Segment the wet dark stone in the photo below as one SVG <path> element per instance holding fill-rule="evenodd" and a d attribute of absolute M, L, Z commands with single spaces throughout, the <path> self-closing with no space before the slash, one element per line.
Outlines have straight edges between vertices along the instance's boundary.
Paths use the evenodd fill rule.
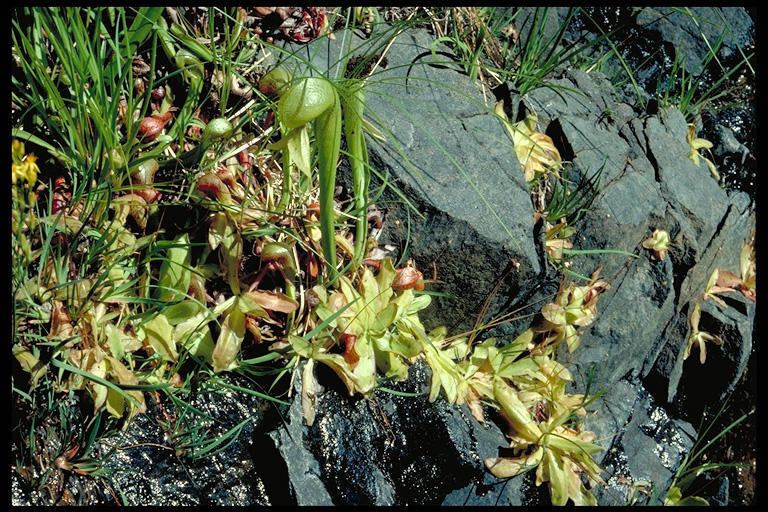
<path fill-rule="evenodd" d="M 449 405 L 442 398 L 430 404 L 426 396 L 406 397 L 377 391 L 373 401 L 349 396 L 345 390 L 328 385 L 320 397 L 315 423 L 310 427 L 304 426 L 299 397 L 295 398 L 291 406 L 288 425 L 271 434 L 276 446 L 286 459 L 291 474 L 299 479 L 292 482 L 297 496 L 297 503 L 319 505 L 330 502 L 336 505 L 440 505 L 453 490 L 471 487 L 475 483 L 486 480 L 482 459 L 497 455 L 498 448 L 506 444 L 498 428 L 492 424 L 482 426 L 470 417 L 466 408 Z M 425 393 L 428 387 L 431 372 L 422 361 L 411 367 L 409 381 L 391 385 L 392 389 L 408 393 Z M 322 481 L 325 491 L 308 492 L 300 486 L 307 477 L 312 488 Z M 317 372 L 319 383 L 335 377 L 319 368 Z"/>
<path fill-rule="evenodd" d="M 703 302 L 699 330 L 718 336 L 723 340 L 722 346 L 707 341 L 706 364 L 700 364 L 698 347 L 692 349 L 689 358 L 683 362 L 682 374 L 678 383 L 671 382 L 670 389 L 676 389 L 681 398 L 675 401 L 675 407 L 692 418 L 700 417 L 706 408 L 726 398 L 743 373 L 752 351 L 752 331 L 754 323 L 754 303 L 744 298 L 730 293 L 730 307 L 726 309 L 709 300 Z M 719 370 L 712 372 L 713 367 Z"/>
<path fill-rule="evenodd" d="M 693 427 L 686 422 L 669 417 L 668 413 L 656 403 L 637 378 L 631 377 L 617 381 L 592 405 L 602 413 L 587 418 L 587 426 L 595 432 L 595 440 L 606 449 L 601 464 L 605 471 L 603 477 L 607 487 L 596 487 L 593 491 L 601 505 L 627 505 L 630 501 L 633 484 L 648 485 L 649 494 L 643 500 L 650 505 L 660 505 L 671 483 L 678 466 L 691 448 L 696 437 Z"/>
<path fill-rule="evenodd" d="M 688 73 L 699 74 L 702 70 L 700 63 L 704 60 L 710 50 L 716 43 L 722 32 L 726 29 L 718 56 L 724 60 L 739 55 L 739 49 L 747 49 L 754 41 L 754 22 L 746 9 L 738 7 L 695 7 L 679 9 L 656 7 L 654 8 L 643 8 L 637 15 L 637 23 L 644 28 L 653 31 L 659 32 L 665 41 L 670 41 L 680 56 L 685 58 L 685 65 Z"/>
<path fill-rule="evenodd" d="M 116 448 L 115 454 L 107 459 L 105 466 L 115 471 L 110 477 L 112 486 L 127 505 L 152 505 L 173 506 L 200 505 L 268 505 L 273 503 L 259 474 L 272 470 L 260 464 L 260 459 L 247 456 L 253 442 L 254 430 L 260 426 L 266 410 L 271 407 L 262 400 L 247 394 L 207 392 L 183 399 L 210 418 L 188 418 L 188 423 L 177 423 L 178 431 L 168 431 L 159 423 L 163 420 L 162 411 L 154 403 L 147 414 L 138 416 L 128 430 L 106 438 L 102 444 Z M 246 418 L 253 418 L 243 425 L 231 444 L 218 453 L 191 460 L 175 452 L 205 437 L 214 440 L 239 425 Z M 241 386 L 249 385 L 248 380 L 225 374 L 222 378 Z M 105 496 L 100 503 L 109 503 L 113 498 Z"/>

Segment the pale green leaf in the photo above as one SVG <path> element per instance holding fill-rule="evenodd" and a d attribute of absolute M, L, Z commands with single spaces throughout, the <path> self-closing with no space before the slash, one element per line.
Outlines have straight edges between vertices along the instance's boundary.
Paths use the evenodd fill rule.
<path fill-rule="evenodd" d="M 169 248 L 167 252 L 166 258 L 161 265 L 159 276 L 159 287 L 157 296 L 158 300 L 166 302 L 181 300 L 188 291 L 190 282 L 190 272 L 189 268 L 191 255 L 191 248 L 188 234 L 184 233 L 174 240 L 174 246 Z"/>
<path fill-rule="evenodd" d="M 186 300 L 167 307 L 162 310 L 163 315 L 167 318 L 169 324 L 173 326 L 177 325 L 191 317 L 197 315 L 201 310 L 205 309 L 201 303 L 191 300 Z"/>
<path fill-rule="evenodd" d="M 240 350 L 245 333 L 245 315 L 236 303 L 229 311 L 221 327 L 221 331 L 212 354 L 213 368 L 215 372 L 231 370 L 237 366 L 236 358 Z"/>
<path fill-rule="evenodd" d="M 175 361 L 179 358 L 172 335 L 173 329 L 164 314 L 158 314 L 152 319 L 146 322 L 142 325 L 142 329 L 146 335 L 148 342 L 157 353 L 161 354 L 164 360 L 169 361 Z"/>

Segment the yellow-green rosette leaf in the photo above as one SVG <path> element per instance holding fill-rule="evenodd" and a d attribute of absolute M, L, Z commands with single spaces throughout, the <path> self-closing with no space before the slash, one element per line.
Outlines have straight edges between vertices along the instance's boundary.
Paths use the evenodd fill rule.
<path fill-rule="evenodd" d="M 445 390 L 446 397 L 450 403 L 456 403 L 459 396 L 459 383 L 462 379 L 458 372 L 458 368 L 448 356 L 436 348 L 432 343 L 427 343 L 424 348 L 424 356 L 432 371 L 432 376 L 430 388 L 429 401 L 431 402 L 435 401 L 440 391 L 441 387 Z"/>
<path fill-rule="evenodd" d="M 281 292 L 276 292 L 265 290 L 254 290 L 247 292 L 243 292 L 240 296 L 238 303 L 238 307 L 245 313 L 255 316 L 267 316 L 264 310 L 266 310 L 283 313 L 291 313 L 297 310 L 299 306 L 298 302 L 285 294 Z"/>
<path fill-rule="evenodd" d="M 228 313 L 221 327 L 221 331 L 212 354 L 213 368 L 215 372 L 231 370 L 237 366 L 236 359 L 240 349 L 245 333 L 245 316 L 238 304 L 237 298 L 234 305 L 228 311 Z"/>
<path fill-rule="evenodd" d="M 592 459 L 586 456 L 602 451 L 600 447 L 592 443 L 583 440 L 573 434 L 568 433 L 566 429 L 562 427 L 557 427 L 554 431 L 546 436 L 546 443 L 551 448 L 580 460 Z"/>
<path fill-rule="evenodd" d="M 161 265 L 159 276 L 159 284 L 157 297 L 159 301 L 169 302 L 183 299 L 188 290 L 190 282 L 190 268 L 191 248 L 188 234 L 184 233 L 174 240 L 174 245 L 167 250 L 166 258 Z"/>
<path fill-rule="evenodd" d="M 399 331 L 390 338 L 389 341 L 387 350 L 397 354 L 407 359 L 415 357 L 421 353 L 424 349 L 424 346 L 412 333 Z"/>
<path fill-rule="evenodd" d="M 455 361 L 463 360 L 469 353 L 469 346 L 467 338 L 459 338 L 450 343 L 444 350 L 447 357 Z M 444 328 L 436 328 L 428 334 L 429 338 L 435 342 L 435 340 L 439 341 L 445 338 L 447 333 Z M 434 332 L 439 329 L 440 329 L 440 332 Z"/>
<path fill-rule="evenodd" d="M 566 462 L 562 457 L 558 456 L 554 450 L 548 449 L 545 452 L 543 467 L 545 467 L 544 472 L 549 481 L 549 485 L 552 505 L 559 506 L 563 506 L 567 503 L 568 497 L 568 480 L 565 467 Z"/>
<path fill-rule="evenodd" d="M 163 314 L 167 319 L 170 325 L 175 326 L 196 315 L 205 308 L 200 302 L 189 300 L 184 300 L 184 301 L 168 306 L 162 310 Z"/>
<path fill-rule="evenodd" d="M 496 377 L 506 378 L 512 380 L 516 377 L 525 376 L 532 378 L 536 378 L 540 380 L 545 380 L 546 378 L 542 372 L 539 365 L 532 357 L 526 357 L 516 361 L 507 363 L 502 365 L 495 373 Z"/>
<path fill-rule="evenodd" d="M 383 302 L 382 297 L 379 293 L 379 286 L 372 273 L 369 267 L 365 267 L 362 275 L 360 279 L 360 292 L 363 298 L 364 304 L 369 308 L 376 312 L 382 311 L 388 304 L 388 302 Z"/>
<path fill-rule="evenodd" d="M 568 486 L 568 496 L 572 499 L 575 506 L 596 506 L 597 504 L 596 498 L 589 492 L 581 481 L 580 472 L 574 470 L 572 465 L 567 472 Z M 565 461 L 566 465 L 567 465 L 573 464 L 568 461 Z"/>
<path fill-rule="evenodd" d="M 209 245 L 213 251 L 223 242 L 229 220 L 225 212 L 216 212 L 210 216 L 210 226 L 208 236 Z"/>
<path fill-rule="evenodd" d="M 17 359 L 23 370 L 30 373 L 30 377 L 31 387 L 34 388 L 39 380 L 47 371 L 47 365 L 41 364 L 38 357 L 34 355 L 31 351 L 19 344 L 13 346 L 12 351 L 13 356 Z"/>
<path fill-rule="evenodd" d="M 396 304 L 389 304 L 384 310 L 377 313 L 369 328 L 370 331 L 375 332 L 383 332 L 393 324 L 397 317 L 398 309 Z"/>
<path fill-rule="evenodd" d="M 121 359 L 125 354 L 125 350 L 120 330 L 112 323 L 107 323 L 105 326 L 105 332 L 111 354 L 117 359 Z"/>
<path fill-rule="evenodd" d="M 126 385 L 134 385 L 138 384 L 138 380 L 135 374 L 127 368 L 119 361 L 113 357 L 107 356 L 110 368 L 110 373 L 116 377 L 119 384 Z M 126 391 L 126 394 L 136 400 L 138 405 L 134 405 L 133 402 L 129 401 L 129 419 L 133 417 L 138 413 L 142 413 L 146 412 L 146 405 L 143 392 L 138 390 Z M 117 394 L 114 390 L 110 389 L 109 392 Z M 113 406 L 116 400 L 112 399 Z M 118 394 L 121 400 L 123 400 L 122 396 Z M 108 402 L 111 400 L 108 396 Z"/>
<path fill-rule="evenodd" d="M 358 336 L 355 346 L 359 359 L 354 370 L 340 354 L 331 354 L 323 351 L 316 345 L 308 342 L 302 338 L 290 334 L 289 339 L 294 350 L 300 355 L 326 364 L 342 379 L 351 397 L 357 391 L 365 396 L 370 395 L 375 386 L 376 376 L 376 365 L 374 353 L 370 340 L 364 335 Z"/>
<path fill-rule="evenodd" d="M 535 468 L 542 462 L 544 455 L 544 447 L 538 446 L 532 453 L 518 457 L 512 457 L 490 458 L 485 460 L 484 463 L 491 473 L 498 478 L 508 478 L 516 476 Z"/>
<path fill-rule="evenodd" d="M 176 326 L 173 334 L 174 338 L 178 344 L 186 348 L 190 355 L 203 358 L 207 362 L 211 362 L 214 348 L 214 344 L 210 329 L 207 324 L 213 318 L 210 312 L 206 309 L 192 316 L 181 322 Z"/>
<path fill-rule="evenodd" d="M 365 396 L 368 396 L 373 390 L 375 386 L 376 376 L 376 368 L 375 355 L 372 342 L 369 335 L 365 334 L 358 337 L 354 347 L 359 357 L 358 361 L 353 372 L 357 379 L 358 387 L 358 391 Z"/>
<path fill-rule="evenodd" d="M 380 292 L 380 297 L 383 304 L 388 304 L 393 294 L 392 284 L 395 278 L 396 272 L 392 263 L 391 258 L 383 258 L 380 269 L 376 277 L 376 281 Z"/>
<path fill-rule="evenodd" d="M 305 364 L 302 374 L 302 386 L 301 401 L 303 414 L 305 421 L 308 426 L 312 426 L 315 419 L 317 395 L 316 392 L 316 383 L 314 373 L 314 359 L 309 359 Z"/>
<path fill-rule="evenodd" d="M 542 307 L 541 313 L 544 318 L 551 323 L 557 326 L 563 326 L 567 324 L 567 313 L 565 308 L 559 304 L 549 303 Z"/>
<path fill-rule="evenodd" d="M 114 390 L 110 388 L 106 388 L 107 390 L 106 400 L 105 403 L 106 409 L 110 414 L 116 418 L 121 418 L 124 411 L 124 397 Z"/>
<path fill-rule="evenodd" d="M 499 378 L 495 378 L 493 386 L 495 400 L 502 405 L 502 407 L 512 425 L 520 437 L 532 443 L 537 443 L 543 434 L 540 429 L 536 424 L 531 414 L 518 397 L 516 391 Z"/>
<path fill-rule="evenodd" d="M 92 397 L 94 404 L 94 414 L 106 405 L 109 388 L 102 384 L 93 381 L 91 384 L 92 393 Z M 107 359 L 103 359 L 90 368 L 90 372 L 97 377 L 104 379 L 106 379 L 107 369 Z M 119 417 L 122 413 L 122 409 L 120 409 L 120 413 L 116 416 Z M 111 415 L 114 412 L 109 411 Z"/>
<path fill-rule="evenodd" d="M 178 354 L 172 334 L 173 329 L 164 314 L 159 314 L 143 324 L 141 328 L 145 334 L 148 342 L 153 349 L 162 356 L 164 360 L 173 362 L 178 359 Z"/>
<path fill-rule="evenodd" d="M 388 332 L 382 333 L 384 334 L 372 336 L 376 363 L 377 368 L 388 377 L 394 378 L 399 381 L 407 378 L 408 366 L 403 361 L 398 353 L 392 348 L 393 340 L 393 335 Z"/>

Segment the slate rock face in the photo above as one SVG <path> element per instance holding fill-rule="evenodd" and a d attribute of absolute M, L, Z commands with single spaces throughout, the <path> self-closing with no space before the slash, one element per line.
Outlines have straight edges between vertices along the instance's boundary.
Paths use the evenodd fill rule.
<path fill-rule="evenodd" d="M 570 70 L 552 84 L 559 89 L 539 88 L 521 99 L 509 96 L 511 111 L 537 113 L 541 129 L 555 139 L 576 181 L 603 169 L 600 192 L 577 226 L 576 249 L 615 249 L 635 254 L 637 258 L 605 254 L 576 257 L 572 267 L 587 275 L 602 263 L 601 278 L 611 281 L 611 289 L 600 296 L 596 321 L 583 333 L 581 346 L 571 355 L 563 346 L 559 356 L 574 373 L 573 392 L 604 391 L 587 423 L 606 450 L 603 460 L 608 489 L 594 490 L 601 505 L 623 504 L 635 481 L 653 481 L 655 496 L 664 496 L 678 466 L 696 438 L 690 424 L 669 415 L 678 387 L 699 386 L 705 370 L 694 358 L 683 363 L 681 354 L 690 331 L 688 316 L 714 266 L 734 271 L 741 245 L 754 231 L 754 208 L 745 194 L 722 191 L 703 165 L 697 168 L 688 158 L 685 121 L 679 111 L 670 108 L 651 115 L 636 112 L 601 74 Z M 540 261 L 544 243 L 531 227 L 532 209 L 519 166 L 501 128 L 478 105 L 481 97 L 453 70 L 416 66 L 410 77 L 426 76 L 431 80 L 465 91 L 465 95 L 437 94 L 433 85 L 419 92 L 400 81 L 378 81 L 366 101 L 375 120 L 394 138 L 396 150 L 369 139 L 372 163 L 383 174 L 389 175 L 425 218 L 410 217 L 409 252 L 423 271 L 436 260 L 443 290 L 460 297 L 460 302 L 436 302 L 422 315 L 427 326 L 471 327 L 475 314 L 493 283 L 508 267 L 511 255 L 521 263 L 514 281 L 501 289 L 491 311 L 540 295 L 552 269 Z M 486 471 L 481 462 L 509 446 L 496 423 L 480 426 L 463 407 L 378 393 L 379 406 L 346 397 L 345 391 L 326 382 L 315 426 L 308 428 L 291 423 L 293 441 L 311 462 L 291 461 L 321 481 L 334 504 L 397 504 L 516 505 L 548 502 L 546 490 L 534 487 L 531 473 L 502 483 Z M 708 348 L 708 362 L 722 369 L 722 378 L 710 380 L 709 397 L 722 396 L 737 380 L 750 353 L 754 307 L 736 299 L 741 305 L 725 311 L 706 301 L 702 322 L 728 342 Z M 407 65 L 426 50 L 427 37 L 416 31 L 403 34 L 393 47 L 389 66 Z M 381 243 L 399 243 L 409 218 L 404 207 L 388 206 Z M 668 258 L 657 262 L 640 244 L 656 229 L 666 229 L 673 238 Z M 419 363 L 402 390 L 422 390 L 429 370 Z M 500 222 L 478 197 L 484 196 L 501 212 L 513 212 L 511 222 Z M 292 451 L 282 433 L 272 436 L 285 458 Z M 444 454 L 438 459 L 424 453 L 436 451 L 435 441 Z M 498 143 L 494 147 L 483 144 L 490 133 Z M 400 197 L 386 191 L 384 204 Z M 523 321 L 509 329 L 517 332 L 527 326 Z M 510 230 L 522 247 L 509 243 Z M 420 127 L 439 127 L 430 136 Z M 301 411 L 294 401 L 292 418 Z"/>
<path fill-rule="evenodd" d="M 724 36 L 719 54 L 721 58 L 727 58 L 750 45 L 754 38 L 754 22 L 743 7 L 723 7 L 717 8 L 695 7 L 681 9 L 663 8 L 659 7 L 651 8 L 645 7 L 637 14 L 637 24 L 648 25 L 651 30 L 658 31 L 666 41 L 670 41 L 681 56 L 685 56 L 685 66 L 689 73 L 697 74 L 703 71 L 700 64 L 710 50 L 710 46 L 714 46 L 721 34 L 725 30 Z"/>
<path fill-rule="evenodd" d="M 676 329 L 669 323 L 688 302 L 700 300 L 707 278 L 715 266 L 735 272 L 742 243 L 750 239 L 754 228 L 754 212 L 746 195 L 740 192 L 727 193 L 716 185 L 704 168 L 695 166 L 688 158 L 689 149 L 685 137 L 685 121 L 677 109 L 667 109 L 645 119 L 616 117 L 606 122 L 598 111 L 623 112 L 621 100 L 615 93 L 596 102 L 591 95 L 605 89 L 606 80 L 597 72 L 586 76 L 582 71 L 571 71 L 556 84 L 573 89 L 592 81 L 597 83 L 583 95 L 565 90 L 556 95 L 549 89 L 536 89 L 523 100 L 527 109 L 538 113 L 542 125 L 551 133 L 556 133 L 572 154 L 572 168 L 584 176 L 592 175 L 594 169 L 604 166 L 600 192 L 589 210 L 577 226 L 576 247 L 584 249 L 616 249 L 637 254 L 640 258 L 632 260 L 606 254 L 579 259 L 586 274 L 599 264 L 604 264 L 602 277 L 613 276 L 612 289 L 601 297 L 598 317 L 575 355 L 576 368 L 591 367 L 600 361 L 597 351 L 602 350 L 610 369 L 598 372 L 598 383 L 609 384 L 628 372 L 647 376 L 662 347 L 663 339 L 657 335 L 668 328 L 668 335 Z M 640 245 L 655 229 L 666 229 L 672 238 L 668 261 L 654 262 Z M 685 339 L 675 338 L 679 344 L 665 352 L 663 367 L 668 364 L 670 350 L 679 353 Z M 674 399 L 675 379 L 664 399 Z M 631 358 L 618 347 L 632 345 Z M 750 342 L 738 344 L 750 350 Z"/>
<path fill-rule="evenodd" d="M 605 472 L 602 476 L 607 485 L 593 490 L 600 504 L 620 505 L 629 503 L 634 490 L 632 484 L 636 482 L 647 482 L 653 486 L 645 500 L 647 504 L 659 505 L 659 497 L 663 498 L 679 465 L 694 443 L 696 433 L 690 423 L 670 418 L 665 409 L 657 404 L 637 378 L 630 377 L 616 382 L 593 406 L 600 413 L 588 418 L 587 425 L 594 431 L 596 440 L 605 450 L 601 464 Z"/>
<path fill-rule="evenodd" d="M 441 282 L 437 290 L 460 297 L 459 301 L 435 300 L 435 306 L 425 320 L 428 328 L 446 323 L 455 330 L 471 328 L 480 306 L 501 275 L 497 266 L 507 267 L 514 258 L 520 265 L 502 290 L 508 293 L 530 288 L 533 280 L 541 271 L 540 254 L 534 241 L 533 211 L 526 184 L 519 171 L 520 167 L 503 126 L 483 103 L 481 93 L 456 69 L 442 69 L 425 65 L 433 56 L 416 61 L 408 78 L 408 86 L 384 82 L 403 73 L 401 66 L 411 64 L 414 58 L 430 49 L 430 36 L 421 30 L 401 35 L 390 50 L 388 71 L 376 76 L 380 83 L 372 83 L 367 102 L 373 115 L 394 138 L 394 146 L 401 148 L 407 159 L 392 150 L 390 144 L 381 145 L 369 139 L 369 147 L 380 170 L 389 172 L 398 179 L 396 184 L 427 218 L 421 222 L 412 217 L 409 250 L 419 267 L 429 275 L 432 262 L 436 265 L 438 278 Z M 389 221 L 405 224 L 407 213 L 401 208 L 391 208 Z M 386 231 L 383 243 L 399 242 L 398 232 Z M 472 276 L 472 283 L 461 283 L 461 276 Z M 384 200 L 396 198 L 390 194 Z"/>

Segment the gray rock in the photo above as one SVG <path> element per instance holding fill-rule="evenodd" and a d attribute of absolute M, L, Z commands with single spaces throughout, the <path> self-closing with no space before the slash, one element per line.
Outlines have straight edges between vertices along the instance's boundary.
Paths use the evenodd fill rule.
<path fill-rule="evenodd" d="M 542 40 L 548 43 L 554 42 L 561 27 L 565 22 L 568 16 L 570 8 L 564 7 L 552 7 L 545 9 L 533 7 L 518 7 L 516 8 L 509 8 L 505 11 L 511 16 L 513 10 L 517 11 L 514 18 L 514 22 L 519 32 L 519 41 L 526 41 L 529 39 L 531 30 L 535 22 L 538 26 Z M 544 46 L 549 47 L 550 43 Z"/>
<path fill-rule="evenodd" d="M 671 213 L 681 224 L 681 228 L 685 231 L 694 250 L 698 252 L 699 241 L 708 242 L 713 235 L 727 208 L 727 200 L 725 191 L 716 186 L 714 180 L 708 180 L 709 174 L 704 165 L 698 167 L 688 159 L 690 147 L 686 141 L 686 124 L 683 116 L 678 109 L 670 108 L 661 111 L 658 116 L 651 116 L 646 122 L 645 133 L 648 141 L 649 155 L 654 165 L 662 192 L 672 208 Z"/>
<path fill-rule="evenodd" d="M 748 54 L 748 47 L 754 43 L 754 22 L 743 7 L 695 7 L 679 9 L 657 7 L 655 8 L 643 8 L 637 17 L 638 24 L 661 33 L 662 37 L 673 44 L 680 58 L 685 58 L 685 66 L 688 73 L 699 74 L 702 70 L 701 63 L 720 36 L 724 32 L 722 46 L 718 53 L 719 58 L 728 58 L 741 50 Z"/>
<path fill-rule="evenodd" d="M 460 297 L 461 301 L 435 301 L 435 307 L 427 315 L 429 327 L 444 322 L 457 329 L 470 328 L 481 305 L 501 274 L 499 270 L 515 259 L 521 265 L 500 295 L 526 288 L 541 270 L 533 230 L 533 211 L 526 185 L 509 138 L 499 120 L 482 103 L 482 97 L 465 76 L 453 69 L 440 69 L 418 64 L 412 69 L 407 87 L 394 81 L 384 81 L 404 74 L 400 66 L 409 64 L 419 54 L 429 49 L 430 36 L 417 30 L 414 34 L 400 36 L 391 49 L 389 69 L 381 75 L 381 83 L 371 85 L 367 102 L 373 115 L 394 138 L 394 145 L 404 152 L 406 159 L 393 150 L 391 145 L 381 145 L 371 141 L 369 147 L 381 172 L 391 172 L 397 179 L 397 185 L 427 217 L 417 223 L 412 215 L 409 250 L 421 269 L 428 272 L 434 260 L 443 292 Z M 405 234 L 391 229 L 383 235 L 391 242 L 399 241 Z M 402 208 L 397 213 L 391 208 L 392 220 L 405 221 Z M 488 265 L 489 261 L 497 262 L 491 269 Z"/>
<path fill-rule="evenodd" d="M 672 269 L 668 261 L 655 263 L 642 258 L 630 262 L 627 268 L 619 273 L 612 282 L 612 289 L 602 295 L 599 300 L 597 317 L 592 326 L 582 336 L 582 343 L 573 353 L 563 357 L 572 364 L 571 369 L 576 379 L 578 389 L 583 389 L 588 381 L 588 375 L 593 374 L 592 391 L 606 389 L 625 376 L 639 376 L 643 367 L 643 362 L 654 352 L 658 334 L 663 329 L 674 311 L 674 294 L 672 290 Z"/>
<path fill-rule="evenodd" d="M 734 387 L 743 373 L 752 350 L 752 334 L 754 322 L 754 303 L 733 293 L 726 299 L 730 307 L 725 309 L 710 300 L 703 301 L 699 330 L 718 336 L 724 341 L 721 346 L 707 341 L 707 359 L 704 365 L 700 364 L 698 347 L 693 348 L 688 359 L 683 362 L 681 353 L 686 343 L 681 344 L 676 351 L 668 347 L 676 355 L 668 355 L 666 359 L 657 363 L 657 377 L 668 376 L 668 399 L 671 403 L 674 399 L 680 409 L 701 412 L 705 406 L 715 404 L 723 400 Z M 685 324 L 678 327 L 678 332 L 685 330 L 685 341 L 690 334 L 690 326 L 688 322 L 691 310 L 687 310 L 685 315 L 679 316 L 678 323 Z M 666 370 L 671 362 L 673 363 L 672 371 Z M 711 368 L 718 368 L 715 373 Z"/>
<path fill-rule="evenodd" d="M 268 434 L 285 462 L 290 486 L 297 505 L 323 506 L 334 505 L 320 477 L 321 470 L 317 461 L 311 453 L 305 446 L 304 439 L 306 433 L 300 399 L 293 399 L 288 414 L 287 422 L 283 428 L 276 429 Z M 294 386 L 294 393 L 301 394 L 301 372 L 297 372 L 296 377 L 296 382 Z"/>
<path fill-rule="evenodd" d="M 599 410 L 600 414 L 588 415 L 587 426 L 595 433 L 596 441 L 604 446 L 606 451 L 601 463 L 605 472 L 602 476 L 607 485 L 593 489 L 600 505 L 625 505 L 632 502 L 633 497 L 640 497 L 642 502 L 653 505 L 661 504 L 680 464 L 693 445 L 696 435 L 691 425 L 683 421 L 671 419 L 663 408 L 657 405 L 638 379 L 632 377 L 618 381 L 591 406 Z M 637 494 L 639 489 L 646 491 L 647 495 Z"/>
<path fill-rule="evenodd" d="M 640 255 L 640 261 L 607 254 L 574 258 L 574 268 L 587 275 L 599 265 L 603 265 L 602 279 L 610 277 L 613 287 L 600 298 L 596 322 L 582 337 L 582 344 L 572 357 L 573 367 L 585 384 L 588 371 L 595 371 L 595 386 L 609 386 L 626 374 L 647 378 L 655 364 L 657 373 L 665 376 L 668 389 L 660 398 L 672 400 L 682 372 L 680 353 L 687 337 L 689 302 L 701 296 L 707 279 L 715 265 L 735 272 L 741 243 L 749 238 L 754 228 L 753 212 L 745 193 L 726 194 L 702 167 L 696 167 L 688 158 L 685 121 L 677 109 L 668 109 L 644 120 L 633 118 L 616 93 L 610 93 L 608 81 L 601 74 L 570 71 L 562 78 L 554 81 L 559 87 L 559 94 L 548 88 L 537 89 L 525 98 L 526 109 L 539 113 L 540 124 L 551 134 L 556 134 L 572 156 L 572 168 L 583 177 L 605 163 L 600 192 L 577 226 L 575 249 L 616 249 Z M 668 260 L 653 263 L 648 260 L 650 253 L 639 245 L 655 229 L 666 229 L 673 238 Z M 738 328 L 735 318 L 724 323 L 739 333 L 747 331 L 750 320 L 746 317 L 744 327 Z M 746 360 L 742 348 L 751 346 L 751 342 L 737 342 L 737 360 Z M 742 367 L 740 363 L 727 366 L 734 369 Z M 653 383 L 651 389 L 661 389 Z"/>
<path fill-rule="evenodd" d="M 597 320 L 582 335 L 582 345 L 572 354 L 560 352 L 575 376 L 574 390 L 606 391 L 590 424 L 609 452 L 605 459 L 609 488 L 595 491 L 601 504 L 618 504 L 630 488 L 621 482 L 651 482 L 656 499 L 663 498 L 682 459 L 696 436 L 688 424 L 672 418 L 658 404 L 674 398 L 678 386 L 688 382 L 680 357 L 688 334 L 687 314 L 713 267 L 737 260 L 740 244 L 754 230 L 754 210 L 744 195 L 724 193 L 703 166 L 697 168 L 688 158 L 685 121 L 679 111 L 671 109 L 640 119 L 603 75 L 572 70 L 552 82 L 557 88 L 540 88 L 527 95 L 521 108 L 538 114 L 541 128 L 562 145 L 578 180 L 604 166 L 600 192 L 577 226 L 576 249 L 615 249 L 635 254 L 639 258 L 602 254 L 575 258 L 573 268 L 587 275 L 603 263 L 601 278 L 610 280 L 612 288 L 599 299 Z M 408 236 L 410 251 L 423 271 L 435 260 L 439 278 L 447 282 L 439 290 L 459 296 L 458 302 L 436 301 L 424 321 L 429 327 L 446 323 L 453 329 L 471 327 L 476 311 L 512 256 L 522 263 L 514 281 L 498 293 L 508 301 L 536 295 L 532 277 L 542 279 L 546 266 L 537 265 L 542 242 L 531 230 L 532 208 L 513 151 L 499 151 L 505 135 L 493 118 L 484 114 L 477 95 L 461 74 L 449 69 L 420 66 L 413 68 L 407 85 L 383 80 L 426 51 L 428 38 L 417 32 L 400 36 L 391 53 L 389 67 L 370 88 L 368 103 L 372 116 L 393 139 L 395 148 L 369 141 L 374 167 L 393 176 L 406 196 L 424 216 L 421 220 L 402 207 L 389 207 L 382 243 L 397 243 Z M 320 476 L 335 504 L 366 504 L 439 503 L 457 505 L 526 504 L 536 493 L 530 475 L 500 483 L 482 467 L 482 460 L 507 444 L 496 427 L 481 427 L 462 409 L 449 408 L 442 400 L 413 409 L 414 400 L 378 396 L 394 436 L 389 446 L 373 423 L 370 403 L 345 399 L 345 393 L 327 389 L 316 424 L 302 443 L 321 468 Z M 728 336 L 725 378 L 713 384 L 712 396 L 724 393 L 740 375 L 750 351 L 753 314 L 747 304 L 737 313 L 707 312 L 706 319 Z M 668 259 L 654 262 L 640 244 L 656 229 L 667 229 L 673 239 Z M 446 451 L 443 465 L 421 454 L 406 451 L 420 439 L 440 439 Z M 511 222 L 498 222 L 482 202 L 472 202 L 482 196 L 504 213 L 513 213 Z M 449 85 L 463 95 L 420 86 L 434 81 Z M 387 190 L 382 197 L 385 205 L 400 198 Z M 418 487 L 402 477 L 423 475 Z M 432 138 L 422 127 L 441 126 Z M 462 477 L 449 479 L 446 464 Z M 522 248 L 508 242 L 512 232 Z M 533 502 L 546 503 L 546 495 Z M 713 364 L 719 353 L 712 349 Z"/>

